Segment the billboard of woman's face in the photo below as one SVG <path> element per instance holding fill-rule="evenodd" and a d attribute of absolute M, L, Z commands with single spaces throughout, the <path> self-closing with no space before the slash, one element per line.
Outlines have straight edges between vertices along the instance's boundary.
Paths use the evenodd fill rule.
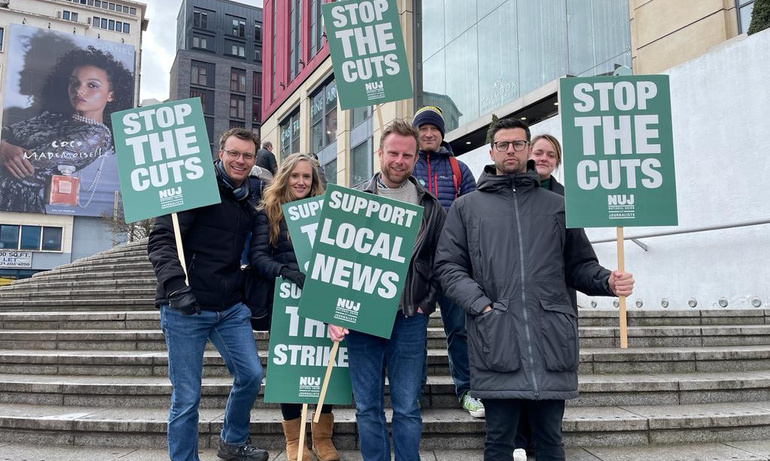
<path fill-rule="evenodd" d="M 110 42 L 13 23 L 10 27 L 8 39 L 8 55 L 0 147 L 0 211 L 4 211 L 91 216 L 112 214 L 119 186 L 113 138 L 110 123 L 110 113 L 134 107 L 135 50 L 133 46 Z"/>

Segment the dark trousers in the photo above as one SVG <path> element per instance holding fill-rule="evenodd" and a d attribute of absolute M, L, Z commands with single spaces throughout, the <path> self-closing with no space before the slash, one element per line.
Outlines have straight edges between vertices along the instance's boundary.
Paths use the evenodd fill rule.
<path fill-rule="evenodd" d="M 484 454 L 484 461 L 512 461 L 512 453 L 515 448 L 515 439 L 521 408 L 525 409 L 528 415 L 537 461 L 565 461 L 565 454 L 562 439 L 561 425 L 564 413 L 565 400 L 542 400 L 498 399 L 482 399 L 486 410 L 486 432 Z"/>
<path fill-rule="evenodd" d="M 530 428 L 529 417 L 526 406 L 520 406 L 520 414 L 515 441 L 515 448 L 519 449 L 520 448 L 530 453 L 534 454 L 534 450 L 532 442 L 532 433 Z"/>

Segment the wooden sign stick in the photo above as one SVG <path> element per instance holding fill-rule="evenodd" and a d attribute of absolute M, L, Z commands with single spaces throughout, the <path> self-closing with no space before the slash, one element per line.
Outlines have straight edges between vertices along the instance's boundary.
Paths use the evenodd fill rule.
<path fill-rule="evenodd" d="M 305 444 L 306 426 L 306 421 L 308 408 L 308 404 L 306 403 L 302 405 L 301 418 L 300 430 L 299 437 L 299 447 L 297 457 L 295 460 L 286 460 L 289 461 L 303 461 L 303 456 Z M 320 414 L 320 411 L 315 412 Z"/>
<path fill-rule="evenodd" d="M 628 348 L 627 320 L 626 307 L 626 296 L 619 296 L 619 316 L 620 338 L 620 347 L 624 349 Z M 622 227 L 617 227 L 617 242 L 618 264 L 618 270 L 625 273 L 624 266 L 624 232 Z"/>
<path fill-rule="evenodd" d="M 185 274 L 185 284 L 189 286 L 188 276 L 186 266 L 185 256 L 184 255 L 178 216 L 176 212 L 171 214 L 178 256 L 180 263 Z"/>
<path fill-rule="evenodd" d="M 339 342 L 334 342 L 332 348 L 330 352 L 329 360 L 324 378 L 315 413 L 314 420 L 315 423 L 319 423 L 321 414 L 321 409 L 323 405 L 328 386 L 339 346 Z"/>

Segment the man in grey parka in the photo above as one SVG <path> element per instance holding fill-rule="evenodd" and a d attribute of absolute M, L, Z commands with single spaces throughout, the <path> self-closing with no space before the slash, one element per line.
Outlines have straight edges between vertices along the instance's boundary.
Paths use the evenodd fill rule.
<path fill-rule="evenodd" d="M 525 407 L 528 411 L 538 461 L 565 460 L 561 429 L 565 399 L 577 397 L 578 341 L 577 318 L 567 291 L 568 285 L 588 295 L 627 296 L 633 292 L 633 274 L 607 270 L 601 266 L 582 229 L 566 229 L 563 197 L 541 188 L 533 162 L 528 170 L 530 131 L 526 124 L 516 119 L 502 119 L 492 124 L 490 156 L 495 163 L 486 167 L 478 182 L 476 191 L 458 198 L 450 209 L 439 243 L 434 267 L 445 293 L 466 311 L 472 395 L 483 400 L 486 411 L 486 434 L 484 456 L 485 461 L 511 460 L 520 408 Z"/>

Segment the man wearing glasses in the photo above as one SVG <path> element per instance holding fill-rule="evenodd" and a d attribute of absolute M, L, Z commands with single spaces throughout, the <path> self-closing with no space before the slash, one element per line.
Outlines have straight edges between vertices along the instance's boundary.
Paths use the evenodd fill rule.
<path fill-rule="evenodd" d="M 486 461 L 511 460 L 520 409 L 525 408 L 529 415 L 537 461 L 565 460 L 561 427 L 566 399 L 577 397 L 578 341 L 577 316 L 567 291 L 567 285 L 590 295 L 627 296 L 632 293 L 634 281 L 631 273 L 611 272 L 600 265 L 582 229 L 566 229 L 563 197 L 541 188 L 533 161 L 527 162 L 530 152 L 530 131 L 526 124 L 516 119 L 501 119 L 490 127 L 491 139 L 490 156 L 494 164 L 486 167 L 478 182 L 476 191 L 455 200 L 439 240 L 434 268 L 445 293 L 466 311 L 472 393 L 483 400 L 486 412 L 486 433 L 484 455 Z"/>
<path fill-rule="evenodd" d="M 177 213 L 186 266 L 186 273 L 178 258 L 171 215 L 158 217 L 148 240 L 148 252 L 157 278 L 156 305 L 160 310 L 162 327 L 168 351 L 168 372 L 173 388 L 168 423 L 169 458 L 173 461 L 198 461 L 198 406 L 200 401 L 204 351 L 208 339 L 217 348 L 234 380 L 227 402 L 217 455 L 222 459 L 237 461 L 266 461 L 269 456 L 266 451 L 254 447 L 249 440 L 250 411 L 260 388 L 263 372 L 258 356 L 250 322 L 250 310 L 243 302 L 243 279 L 240 268 L 241 254 L 255 219 L 255 211 L 249 203 L 249 185 L 247 178 L 255 162 L 258 140 L 253 132 L 240 128 L 234 128 L 221 135 L 219 157 L 215 164 L 221 203 Z"/>

